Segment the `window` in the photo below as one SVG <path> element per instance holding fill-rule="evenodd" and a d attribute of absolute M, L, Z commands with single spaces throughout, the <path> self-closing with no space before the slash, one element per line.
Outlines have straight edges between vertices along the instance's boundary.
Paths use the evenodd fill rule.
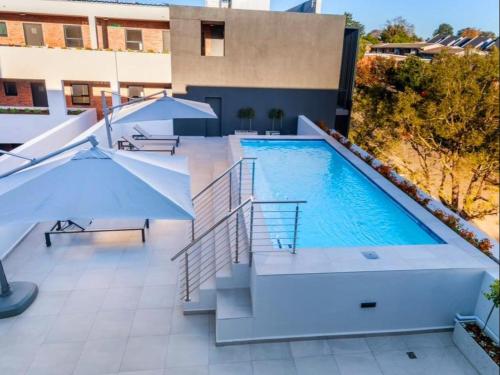
<path fill-rule="evenodd" d="M 143 49 L 142 36 L 142 30 L 130 29 L 126 29 L 126 48 L 132 50 L 142 51 Z"/>
<path fill-rule="evenodd" d="M 84 46 L 83 43 L 82 30 L 81 26 L 77 25 L 64 25 L 64 31 L 65 43 L 66 47 L 74 47 L 81 48 Z"/>
<path fill-rule="evenodd" d="M 202 22 L 201 27 L 201 56 L 224 56 L 224 23 Z"/>
<path fill-rule="evenodd" d="M 71 85 L 72 97 L 72 104 L 77 105 L 89 105 L 90 103 L 89 86 L 88 84 L 73 84 Z"/>
<path fill-rule="evenodd" d="M 24 23 L 23 25 L 25 40 L 26 45 L 31 46 L 43 46 L 44 44 L 42 28 L 42 24 Z"/>
<path fill-rule="evenodd" d="M 136 98 L 140 98 L 144 96 L 144 87 L 142 86 L 128 86 L 128 97 L 131 98 L 135 99 Z"/>
<path fill-rule="evenodd" d="M 8 36 L 7 29 L 7 27 L 6 22 L 0 22 L 0 37 L 4 37 Z"/>
<path fill-rule="evenodd" d="M 3 83 L 4 87 L 5 96 L 16 96 L 18 95 L 17 86 L 15 82 L 5 82 Z"/>

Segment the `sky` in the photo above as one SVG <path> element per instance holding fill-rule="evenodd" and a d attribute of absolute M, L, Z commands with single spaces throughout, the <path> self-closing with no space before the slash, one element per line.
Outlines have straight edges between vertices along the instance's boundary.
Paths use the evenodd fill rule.
<path fill-rule="evenodd" d="M 493 0 L 362 0 L 323 0 L 323 13 L 335 14 L 352 13 L 354 18 L 365 25 L 366 31 L 383 28 L 386 21 L 395 17 L 402 16 L 415 26 L 416 35 L 425 38 L 429 38 L 440 23 L 450 23 L 456 31 L 466 27 L 473 27 L 488 31 L 492 31 L 499 36 L 499 0 Z M 146 3 L 157 3 L 166 2 L 171 4 L 203 6 L 205 0 L 134 0 Z M 272 10 L 285 10 L 305 0 L 271 0 Z"/>

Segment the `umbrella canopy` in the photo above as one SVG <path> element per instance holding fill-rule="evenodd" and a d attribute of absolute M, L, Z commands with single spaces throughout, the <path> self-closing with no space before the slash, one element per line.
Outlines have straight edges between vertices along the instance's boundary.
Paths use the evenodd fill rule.
<path fill-rule="evenodd" d="M 125 152 L 92 147 L 92 148 L 65 154 L 11 175 L 0 180 L 0 223 L 51 221 L 82 218 L 145 219 L 163 219 L 190 220 L 195 217 L 191 201 L 190 180 L 186 159 L 182 157 L 172 157 L 166 158 L 162 155 Z"/>
<path fill-rule="evenodd" d="M 182 99 L 174 98 L 166 96 L 141 102 L 132 105 L 127 111 L 131 112 L 112 122 L 114 124 L 147 121 L 153 121 L 179 119 L 216 119 L 217 117 L 210 105 L 206 103 Z"/>

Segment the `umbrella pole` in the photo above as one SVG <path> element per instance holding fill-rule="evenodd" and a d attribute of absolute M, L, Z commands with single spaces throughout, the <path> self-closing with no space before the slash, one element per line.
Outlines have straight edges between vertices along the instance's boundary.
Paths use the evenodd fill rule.
<path fill-rule="evenodd" d="M 0 282 L 1 286 L 0 301 L 0 319 L 18 315 L 25 311 L 32 303 L 35 300 L 38 293 L 38 288 L 36 284 L 29 282 L 13 282 L 9 284 L 6 277 L 3 266 L 0 260 Z"/>

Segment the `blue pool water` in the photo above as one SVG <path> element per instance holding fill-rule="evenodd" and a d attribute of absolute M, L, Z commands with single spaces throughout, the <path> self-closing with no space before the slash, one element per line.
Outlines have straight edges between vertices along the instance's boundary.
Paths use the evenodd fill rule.
<path fill-rule="evenodd" d="M 329 145 L 323 141 L 241 140 L 245 156 L 257 157 L 255 183 L 256 195 L 259 200 L 307 200 L 301 212 L 298 247 L 331 247 L 435 244 L 442 242 L 397 203 Z"/>

